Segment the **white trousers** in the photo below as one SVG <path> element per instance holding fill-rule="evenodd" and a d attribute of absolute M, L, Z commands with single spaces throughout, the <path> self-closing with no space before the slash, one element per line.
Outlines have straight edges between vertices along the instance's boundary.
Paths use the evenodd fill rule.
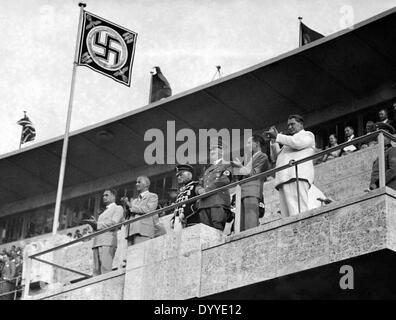
<path fill-rule="evenodd" d="M 279 190 L 280 202 L 280 208 L 282 216 L 285 217 L 297 215 L 299 212 L 298 204 L 297 187 L 297 182 L 296 181 L 284 184 L 283 184 Z M 309 210 L 308 201 L 308 196 L 309 184 L 307 181 L 301 180 L 299 182 L 300 204 L 300 212 L 303 212 Z"/>

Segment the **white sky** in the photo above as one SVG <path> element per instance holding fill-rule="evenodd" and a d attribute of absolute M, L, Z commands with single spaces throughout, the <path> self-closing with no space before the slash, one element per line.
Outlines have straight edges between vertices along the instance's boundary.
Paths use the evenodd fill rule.
<path fill-rule="evenodd" d="M 85 67 L 78 67 L 71 127 L 72 131 L 147 105 L 149 91 L 150 71 L 153 66 L 160 66 L 175 94 L 211 81 L 217 65 L 221 65 L 225 76 L 296 48 L 298 44 L 298 16 L 304 16 L 303 22 L 316 31 L 328 35 L 343 29 L 350 16 L 346 13 L 351 7 L 354 24 L 396 6 L 396 0 L 276 0 L 86 0 L 86 10 L 138 33 L 137 46 L 132 74 L 132 84 L 129 88 Z M 63 134 L 65 127 L 79 15 L 78 0 L 0 0 L 0 26 L 1 34 L 0 57 L 0 110 L 2 117 L 0 129 L 0 155 L 18 149 L 21 129 L 16 123 L 23 115 L 25 109 L 36 128 L 36 143 Z"/>

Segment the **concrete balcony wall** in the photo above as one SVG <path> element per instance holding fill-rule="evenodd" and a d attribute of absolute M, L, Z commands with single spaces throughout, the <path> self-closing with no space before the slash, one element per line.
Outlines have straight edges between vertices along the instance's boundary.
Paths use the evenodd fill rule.
<path fill-rule="evenodd" d="M 215 229 L 202 224 L 198 224 L 178 232 L 173 231 L 163 236 L 129 247 L 125 279 L 124 300 L 139 299 L 186 299 L 200 296 L 202 255 L 201 246 L 206 243 L 215 241 L 216 242 L 221 241 L 222 233 Z"/>
<path fill-rule="evenodd" d="M 70 285 L 33 297 L 36 299 L 184 299 L 204 297 L 257 283 L 316 268 L 349 259 L 379 252 L 385 249 L 396 250 L 396 192 L 388 188 L 383 188 L 298 215 L 269 223 L 233 236 L 225 237 L 219 231 L 204 225 L 198 225 L 151 240 L 128 248 L 126 269 L 113 272 Z"/>
<path fill-rule="evenodd" d="M 39 258 L 55 263 L 68 268 L 88 274 L 92 274 L 93 263 L 92 246 L 93 239 L 87 241 L 78 243 L 47 254 Z M 33 261 L 31 271 L 31 282 L 42 281 L 50 285 L 50 287 L 55 287 L 66 284 L 83 276 L 51 266 L 38 261 Z M 70 238 L 63 234 L 55 235 L 51 235 L 41 236 L 29 242 L 24 249 L 24 257 L 26 262 L 27 256 L 56 246 L 62 244 L 69 242 Z M 125 265 L 127 242 L 126 244 L 124 226 L 118 232 L 118 244 L 117 249 L 113 263 L 113 268 L 120 268 Z M 172 231 L 169 226 L 169 220 L 171 216 L 160 217 L 160 221 L 168 233 Z M 25 269 L 22 276 L 23 282 L 26 277 Z"/>
<path fill-rule="evenodd" d="M 209 244 L 203 247 L 202 254 L 201 297 L 294 273 L 384 249 L 395 249 L 396 241 L 396 192 L 388 188 L 386 194 L 384 190 L 377 190 L 369 194 L 364 194 L 298 215 L 269 223 L 228 238 L 224 239 L 222 244 Z"/>
<path fill-rule="evenodd" d="M 125 278 L 125 274 L 124 270 L 118 270 L 112 272 L 63 287 L 60 286 L 52 290 L 31 297 L 31 299 L 38 300 L 115 300 L 123 300 L 123 294 Z"/>

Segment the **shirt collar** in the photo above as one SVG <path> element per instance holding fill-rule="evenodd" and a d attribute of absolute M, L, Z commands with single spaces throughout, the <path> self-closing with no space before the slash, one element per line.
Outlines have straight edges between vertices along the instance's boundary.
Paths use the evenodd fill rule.
<path fill-rule="evenodd" d="M 352 135 L 348 138 L 348 142 L 349 141 L 355 138 L 354 135 Z"/>
<path fill-rule="evenodd" d="M 147 194 L 150 192 L 147 190 L 142 192 L 138 195 L 142 198 Z"/>
<path fill-rule="evenodd" d="M 105 209 L 108 209 L 113 206 L 116 205 L 114 201 L 113 203 L 111 203 L 105 207 L 107 208 Z"/>

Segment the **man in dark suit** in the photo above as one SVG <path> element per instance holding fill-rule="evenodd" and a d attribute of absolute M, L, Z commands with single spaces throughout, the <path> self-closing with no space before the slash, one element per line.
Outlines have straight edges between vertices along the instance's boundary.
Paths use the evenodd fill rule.
<path fill-rule="evenodd" d="M 258 179 L 241 185 L 242 210 L 241 219 L 241 231 L 256 227 L 259 225 L 259 203 L 263 196 L 263 179 Z M 237 168 L 239 174 L 243 179 L 263 172 L 269 169 L 269 161 L 267 155 L 261 151 L 264 146 L 264 140 L 262 136 L 255 134 L 247 140 L 246 150 L 249 152 L 250 158 L 244 166 L 238 158 L 234 159 L 233 163 Z"/>
<path fill-rule="evenodd" d="M 210 159 L 211 165 L 205 172 L 200 182 L 200 186 L 197 186 L 196 191 L 199 195 L 205 193 L 226 185 L 230 183 L 232 179 L 232 167 L 231 163 L 224 160 L 223 157 L 223 147 L 221 143 L 210 146 Z M 200 199 L 198 206 L 198 213 L 200 218 L 200 222 L 222 231 L 224 229 L 226 222 L 230 215 L 230 193 L 228 189 L 205 198 Z"/>
<path fill-rule="evenodd" d="M 123 203 L 125 203 L 131 213 L 130 218 L 132 218 L 138 215 L 144 215 L 157 209 L 158 203 L 158 195 L 154 193 L 149 192 L 150 180 L 147 176 L 141 176 L 137 178 L 136 187 L 139 194 L 138 198 L 129 200 L 125 196 L 121 199 Z M 156 227 L 159 223 L 159 218 L 157 214 L 154 215 L 128 225 L 126 238 L 128 241 L 128 245 L 131 245 L 143 242 L 151 239 L 155 237 L 155 231 Z"/>
<path fill-rule="evenodd" d="M 392 189 L 396 190 L 396 148 L 392 147 L 390 139 L 384 136 L 385 152 L 385 182 L 386 186 L 393 188 Z M 369 189 L 371 190 L 375 189 L 379 187 L 379 161 L 377 157 L 373 164 L 371 176 Z M 380 122 L 376 124 L 377 128 L 388 132 L 391 134 L 395 134 L 395 129 L 390 124 Z"/>
<path fill-rule="evenodd" d="M 112 270 L 112 265 L 117 247 L 117 229 L 100 234 L 94 238 L 92 247 L 93 251 L 93 259 L 94 263 L 93 274 L 94 276 L 109 272 Z M 101 230 L 112 226 L 121 222 L 124 216 L 123 208 L 115 203 L 117 192 L 115 189 L 106 189 L 103 194 L 103 203 L 107 206 L 104 212 L 100 214 L 97 221 L 96 221 L 94 217 L 83 221 L 90 224 L 94 230 Z"/>
<path fill-rule="evenodd" d="M 394 125 L 393 121 L 388 118 L 388 111 L 386 109 L 382 109 L 378 112 L 378 116 L 379 122 L 388 124 L 392 126 L 394 126 Z"/>

